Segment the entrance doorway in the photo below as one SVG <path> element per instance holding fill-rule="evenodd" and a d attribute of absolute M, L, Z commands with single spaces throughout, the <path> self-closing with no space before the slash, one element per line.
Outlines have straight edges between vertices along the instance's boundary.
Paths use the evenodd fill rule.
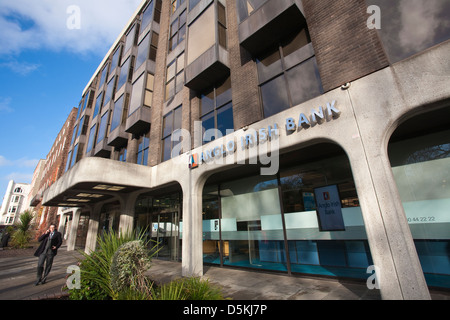
<path fill-rule="evenodd" d="M 161 259 L 165 259 L 175 261 L 180 260 L 179 254 L 181 251 L 180 245 L 179 220 L 179 211 L 173 211 L 171 212 L 162 212 L 152 215 L 154 219 L 152 225 L 152 235 L 153 245 L 156 245 L 156 257 Z"/>
<path fill-rule="evenodd" d="M 181 191 L 163 195 L 156 195 L 146 194 L 142 195 L 137 199 L 135 211 L 136 212 L 135 229 L 139 232 L 146 229 L 147 240 L 151 240 L 149 244 L 155 250 L 154 257 L 162 260 L 181 261 L 182 227 L 181 196 Z"/>

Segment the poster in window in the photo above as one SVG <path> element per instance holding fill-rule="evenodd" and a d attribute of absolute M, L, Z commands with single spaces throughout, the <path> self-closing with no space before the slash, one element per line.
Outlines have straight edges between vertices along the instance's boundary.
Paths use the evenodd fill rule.
<path fill-rule="evenodd" d="M 303 192 L 302 194 L 303 198 L 304 210 L 306 211 L 310 211 L 315 209 L 315 205 L 314 194 L 311 192 Z"/>
<path fill-rule="evenodd" d="M 337 185 L 331 185 L 314 189 L 314 193 L 316 202 L 316 208 L 320 229 L 322 231 L 345 231 L 345 227 L 342 214 L 341 202 Z"/>

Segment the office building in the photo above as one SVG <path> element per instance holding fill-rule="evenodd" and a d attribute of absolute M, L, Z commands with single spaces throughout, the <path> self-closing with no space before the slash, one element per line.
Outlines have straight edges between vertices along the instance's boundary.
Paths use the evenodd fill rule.
<path fill-rule="evenodd" d="M 450 215 L 448 209 L 450 198 L 450 119 L 450 1 L 392 1 L 372 0 L 328 1 L 306 0 L 144 0 L 83 90 L 65 174 L 44 193 L 43 205 L 73 208 L 70 234 L 75 235 L 80 217 L 89 217 L 89 224 L 84 245 L 86 251 L 95 249 L 96 237 L 103 232 L 147 228 L 149 236 L 162 244 L 157 258 L 180 261 L 184 275 L 202 275 L 205 264 L 276 271 L 291 275 L 302 274 L 366 280 L 374 269 L 383 299 L 429 299 L 428 287 L 450 287 Z M 77 239 L 73 235 L 67 246 L 72 249 Z"/>

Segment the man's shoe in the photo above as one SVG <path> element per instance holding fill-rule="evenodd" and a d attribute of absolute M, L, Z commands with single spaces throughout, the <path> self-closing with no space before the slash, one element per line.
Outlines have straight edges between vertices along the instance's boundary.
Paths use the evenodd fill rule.
<path fill-rule="evenodd" d="M 41 284 L 45 284 L 46 282 L 46 278 L 44 278 L 41 280 Z"/>
<path fill-rule="evenodd" d="M 39 285 L 41 282 L 41 280 L 37 280 L 35 283 L 35 286 Z"/>

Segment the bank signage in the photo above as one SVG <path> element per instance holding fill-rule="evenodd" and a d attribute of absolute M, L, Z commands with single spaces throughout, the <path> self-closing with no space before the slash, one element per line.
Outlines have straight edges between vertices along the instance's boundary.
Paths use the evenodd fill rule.
<path fill-rule="evenodd" d="M 318 216 L 319 226 L 321 231 L 345 231 L 345 227 L 342 212 L 341 202 L 339 194 L 337 185 L 331 185 L 314 189 L 314 193 L 316 201 L 316 208 Z"/>
<path fill-rule="evenodd" d="M 250 150 L 258 146 L 267 146 L 270 141 L 272 144 L 272 150 L 268 153 L 275 151 L 274 147 L 278 147 L 278 143 L 274 143 L 280 136 L 280 127 L 276 122 L 264 128 L 254 129 L 244 129 L 244 134 L 240 137 L 231 139 L 224 143 L 207 149 L 201 152 L 190 155 L 189 160 L 189 169 L 197 168 L 202 164 L 211 162 L 211 161 L 226 157 L 238 151 Z M 313 127 L 317 124 L 321 124 L 332 119 L 337 119 L 341 113 L 336 106 L 336 100 L 327 103 L 325 108 L 321 106 L 316 109 L 312 109 L 309 115 L 302 113 L 296 118 L 286 117 L 284 127 L 286 134 L 292 134 L 298 130 Z"/>

